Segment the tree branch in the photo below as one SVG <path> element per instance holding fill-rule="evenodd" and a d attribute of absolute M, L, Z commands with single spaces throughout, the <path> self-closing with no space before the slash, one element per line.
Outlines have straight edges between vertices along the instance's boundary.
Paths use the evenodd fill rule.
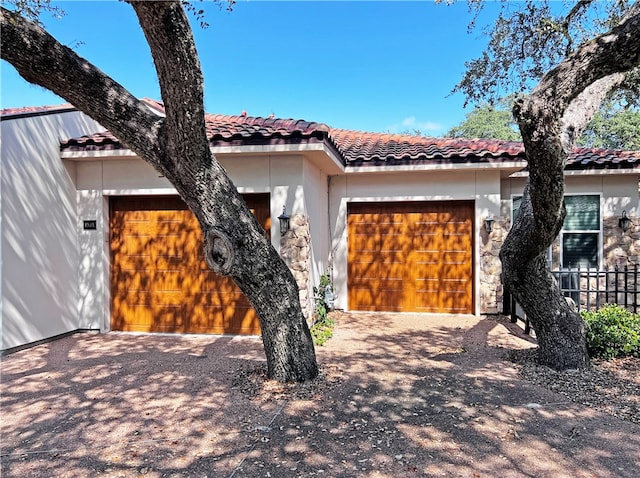
<path fill-rule="evenodd" d="M 640 64 L 640 5 L 635 3 L 623 21 L 607 33 L 599 36 L 581 46 L 564 61 L 545 75 L 530 95 L 530 104 L 535 103 L 535 98 L 540 97 L 554 107 L 547 113 L 557 119 L 561 118 L 571 102 L 589 86 L 600 79 L 619 72 L 625 72 Z"/>
<path fill-rule="evenodd" d="M 144 151 L 144 156 L 156 166 L 160 167 L 159 156 L 158 135 L 164 124 L 164 119 L 154 114 L 144 103 L 133 96 L 122 86 L 93 65 L 59 42 L 38 25 L 7 9 L 0 6 L 1 58 L 13 65 L 21 76 L 27 81 L 50 90 L 66 100 L 105 127 L 131 149 L 139 154 Z"/>
<path fill-rule="evenodd" d="M 206 133 L 204 105 L 203 79 L 199 60 L 192 32 L 181 1 L 129 1 L 135 11 L 151 52 L 157 72 L 166 115 L 167 130 L 172 132 L 167 139 L 170 150 L 176 153 L 171 155 L 183 162 L 191 163 L 195 161 L 193 148 L 199 146 L 203 151 L 199 151 L 197 161 L 206 160 L 202 166 L 207 167 L 212 163 Z"/>
<path fill-rule="evenodd" d="M 564 151 L 568 156 L 576 141 L 597 112 L 611 90 L 622 83 L 625 78 L 625 73 L 616 73 L 600 79 L 589 86 L 570 103 L 565 111 L 560 123 L 560 136 Z"/>
<path fill-rule="evenodd" d="M 566 55 L 569 56 L 572 50 L 573 44 L 573 39 L 570 33 L 570 25 L 574 17 L 581 13 L 579 12 L 589 6 L 594 0 L 581 0 L 575 4 L 565 18 L 561 26 L 561 31 L 567 42 Z"/>

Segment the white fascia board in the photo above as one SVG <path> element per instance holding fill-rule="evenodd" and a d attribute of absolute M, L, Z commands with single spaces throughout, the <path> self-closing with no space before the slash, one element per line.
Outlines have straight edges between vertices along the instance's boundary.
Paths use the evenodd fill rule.
<path fill-rule="evenodd" d="M 103 189 L 101 193 L 105 196 L 131 196 L 150 195 L 148 196 L 157 195 L 178 195 L 177 189 L 173 188 L 157 188 L 155 189 Z"/>
<path fill-rule="evenodd" d="M 239 154 L 245 155 L 252 154 L 294 153 L 301 153 L 310 152 L 323 153 L 330 158 L 333 167 L 337 167 L 344 172 L 344 167 L 339 157 L 322 141 L 317 143 L 286 144 L 268 145 L 246 145 L 216 146 L 211 148 L 214 155 Z"/>
<path fill-rule="evenodd" d="M 482 163 L 439 164 L 422 164 L 383 166 L 353 166 L 347 167 L 345 171 L 347 174 L 368 173 L 410 172 L 415 171 L 445 171 L 468 170 L 493 170 L 516 169 L 521 169 L 527 166 L 526 161 L 512 161 L 510 162 Z"/>
<path fill-rule="evenodd" d="M 640 168 L 634 168 L 630 169 L 602 169 L 580 170 L 568 170 L 564 171 L 564 176 L 590 176 L 613 175 L 640 175 Z M 511 178 L 525 178 L 529 176 L 529 171 L 519 171 L 508 176 Z"/>
<path fill-rule="evenodd" d="M 128 149 L 119 149 L 117 150 L 109 150 L 87 151 L 63 151 L 61 154 L 61 159 L 76 160 L 80 160 L 85 159 L 89 160 L 96 159 L 127 159 L 137 157 L 135 153 Z"/>
<path fill-rule="evenodd" d="M 214 155 L 249 155 L 281 153 L 294 153 L 315 152 L 324 153 L 331 161 L 333 168 L 339 168 L 340 172 L 344 172 L 344 167 L 339 157 L 323 142 L 318 143 L 296 144 L 264 145 L 228 146 L 218 146 L 210 148 Z M 137 157 L 137 154 L 128 149 L 119 149 L 117 150 L 81 151 L 65 151 L 61 153 L 61 158 L 69 160 L 118 159 L 128 159 Z"/>

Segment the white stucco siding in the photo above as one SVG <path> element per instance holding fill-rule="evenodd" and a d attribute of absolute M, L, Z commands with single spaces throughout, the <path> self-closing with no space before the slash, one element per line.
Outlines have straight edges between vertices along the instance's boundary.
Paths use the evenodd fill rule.
<path fill-rule="evenodd" d="M 2 317 L 1 322 L 2 350 L 20 346 L 80 328 L 79 308 L 76 195 L 74 183 L 75 168 L 59 160 L 59 140 L 100 131 L 105 129 L 78 111 L 2 119 L 1 170 L 1 242 L 2 272 L 0 280 Z"/>
<path fill-rule="evenodd" d="M 305 199 L 305 213 L 309 219 L 311 239 L 311 271 L 310 286 L 319 284 L 321 274 L 329 273 L 329 236 L 328 197 L 328 185 L 326 173 L 322 171 L 310 162 L 304 162 L 304 168 L 303 187 Z M 311 298 L 312 290 L 309 291 Z"/>
<path fill-rule="evenodd" d="M 639 211 L 639 201 L 638 182 L 640 178 L 640 171 L 636 174 L 618 174 L 612 173 L 589 176 L 566 176 L 565 181 L 565 194 L 598 194 L 602 195 L 603 216 L 619 216 L 625 209 L 630 216 L 637 216 Z M 522 195 L 526 181 L 524 177 L 503 179 L 501 187 L 502 214 L 510 217 L 511 209 L 511 201 L 513 196 Z"/>
<path fill-rule="evenodd" d="M 475 214 L 474 267 L 476 271 L 473 288 L 478 291 L 479 283 L 478 271 L 479 249 L 478 232 L 482 222 L 487 215 L 498 215 L 500 211 L 500 172 L 496 170 L 482 171 L 459 171 L 420 171 L 377 174 L 363 174 L 332 177 L 329 195 L 329 218 L 331 229 L 331 254 L 333 261 L 333 279 L 337 290 L 336 307 L 347 309 L 347 206 L 349 202 L 396 201 L 438 201 L 473 200 L 475 204 Z M 479 294 L 475 293 L 475 310 L 479 311 Z"/>
<path fill-rule="evenodd" d="M 80 304 L 80 321 L 85 328 L 99 327 L 103 331 L 110 330 L 109 263 L 108 197 L 115 195 L 136 195 L 177 194 L 174 187 L 151 166 L 138 157 L 94 160 L 80 160 L 75 163 L 75 183 L 77 188 L 78 234 L 77 250 L 79 269 L 79 282 L 77 286 Z M 240 193 L 271 193 L 271 240 L 276 250 L 280 250 L 280 233 L 278 217 L 285 206 L 288 214 L 311 214 L 326 218 L 326 185 L 323 200 L 315 201 L 305 189 L 312 190 L 313 196 L 326 182 L 326 177 L 314 166 L 308 164 L 305 169 L 303 155 L 278 155 L 238 156 L 218 155 L 217 158 L 223 166 Z M 327 253 L 320 235 L 319 246 L 314 246 L 313 254 L 318 264 L 326 261 Z M 96 220 L 96 230 L 85 231 L 82 226 L 84 220 Z M 311 223 L 315 234 L 323 226 Z M 305 196 L 314 200 L 307 204 Z"/>

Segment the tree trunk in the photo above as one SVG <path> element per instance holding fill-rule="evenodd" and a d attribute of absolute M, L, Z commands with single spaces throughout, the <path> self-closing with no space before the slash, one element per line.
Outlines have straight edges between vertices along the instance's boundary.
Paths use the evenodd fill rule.
<path fill-rule="evenodd" d="M 188 20 L 179 1 L 140 1 L 131 3 L 136 12 L 154 58 L 167 118 L 158 118 L 148 108 L 119 85 L 93 66 L 59 43 L 38 26 L 3 8 L 1 20 L 2 58 L 11 63 L 26 80 L 49 89 L 65 99 L 107 128 L 123 143 L 167 177 L 198 219 L 204 234 L 205 256 L 209 265 L 218 273 L 231 276 L 252 304 L 260 320 L 269 376 L 279 381 L 302 381 L 316 377 L 318 372 L 313 342 L 300 305 L 297 285 L 291 272 L 272 246 L 224 170 L 212 155 L 206 135 L 203 100 L 203 80 L 199 61 Z"/>
<path fill-rule="evenodd" d="M 515 104 L 514 113 L 522 134 L 529 167 L 529 175 L 519 213 L 501 249 L 500 256 L 503 268 L 502 279 L 504 286 L 518 301 L 529 318 L 538 338 L 539 356 L 542 363 L 556 369 L 583 368 L 589 365 L 583 320 L 566 302 L 546 265 L 546 252 L 560 231 L 565 217 L 564 198 L 564 169 L 567 157 L 575 141 L 609 91 L 623 79 L 622 73 L 640 64 L 640 9 L 637 2 L 622 22 L 606 34 L 583 45 L 564 61 L 545 75 L 530 95 Z"/>

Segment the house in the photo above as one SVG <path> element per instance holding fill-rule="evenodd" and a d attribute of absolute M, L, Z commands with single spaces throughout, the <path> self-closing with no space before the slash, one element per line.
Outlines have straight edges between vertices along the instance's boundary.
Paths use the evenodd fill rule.
<path fill-rule="evenodd" d="M 522 143 L 492 140 L 429 138 L 343 130 L 308 121 L 246 116 L 208 115 L 206 119 L 211 147 L 297 279 L 303 310 L 312 313 L 312 290 L 324 273 L 330 276 L 335 288 L 335 307 L 347 310 L 487 314 L 502 312 L 499 248 L 517 209 L 527 173 Z M 102 128 L 71 107 L 2 113 L 2 351 L 76 330 L 119 330 L 204 333 L 260 333 L 254 313 L 232 282 L 216 276 L 203 265 L 198 226 L 169 182 Z M 554 267 L 581 264 L 600 266 L 640 261 L 640 233 L 639 208 L 640 152 L 575 149 L 565 171 L 568 215 L 565 226 L 548 257 Z M 290 216 L 290 229 L 281 235 L 278 218 L 284 212 Z M 618 225 L 623 213 L 631 219 L 631 228 L 624 233 Z M 148 105 L 162 114 L 162 104 L 147 100 Z"/>

